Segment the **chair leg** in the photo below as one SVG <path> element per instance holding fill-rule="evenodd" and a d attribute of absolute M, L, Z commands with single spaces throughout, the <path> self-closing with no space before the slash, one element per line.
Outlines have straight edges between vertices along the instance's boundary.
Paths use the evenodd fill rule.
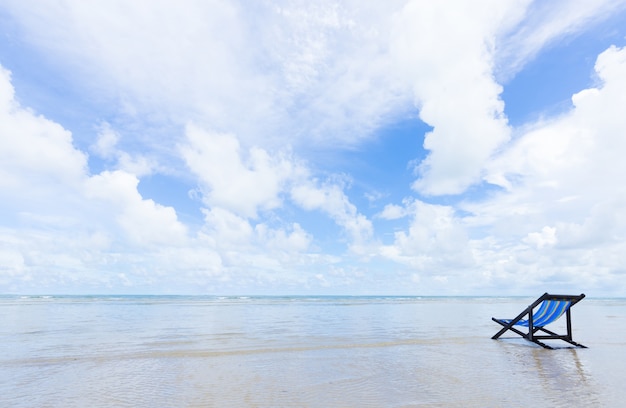
<path fill-rule="evenodd" d="M 552 337 L 552 338 L 564 341 L 568 343 L 577 347 L 583 348 L 587 348 L 587 347 L 581 344 L 576 342 L 571 339 L 571 332 L 567 335 L 566 336 L 560 335 L 543 327 L 537 327 L 536 331 L 540 330 L 546 333 L 551 336 L 546 338 L 548 338 Z"/>
<path fill-rule="evenodd" d="M 512 326 L 511 323 L 505 323 L 497 319 L 493 318 L 491 319 L 504 327 L 495 335 L 491 339 L 497 339 L 504 333 L 509 330 L 519 335 L 523 338 L 540 346 L 546 349 L 555 349 L 541 341 L 546 338 L 560 339 L 576 347 L 587 348 L 586 346 L 576 342 L 571 339 L 571 331 L 569 335 L 565 336 L 560 335 L 543 327 L 533 327 L 531 331 L 529 326 L 529 333 L 525 333 Z M 546 333 L 550 336 L 535 336 L 536 331 L 541 331 Z"/>
<path fill-rule="evenodd" d="M 491 338 L 493 339 L 497 339 L 503 334 L 507 331 L 510 330 L 525 338 L 527 338 L 527 334 L 520 331 L 514 327 L 513 326 L 513 322 L 507 323 L 505 323 L 497 319 L 493 318 L 492 319 L 493 321 L 503 326 L 503 329 L 502 329 Z"/>
<path fill-rule="evenodd" d="M 572 339 L 571 319 L 571 315 L 569 307 L 566 312 L 566 317 L 567 335 L 569 340 L 571 341 Z"/>

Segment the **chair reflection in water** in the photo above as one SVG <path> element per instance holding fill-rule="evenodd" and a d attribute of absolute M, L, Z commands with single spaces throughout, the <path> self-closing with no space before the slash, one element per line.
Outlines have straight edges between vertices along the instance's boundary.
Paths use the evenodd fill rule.
<path fill-rule="evenodd" d="M 502 319 L 492 318 L 493 321 L 503 326 L 501 330 L 492 337 L 492 339 L 497 339 L 506 332 L 510 330 L 526 339 L 543 347 L 549 349 L 554 349 L 541 340 L 562 340 L 576 347 L 586 348 L 585 346 L 572 340 L 571 317 L 570 308 L 584 298 L 585 294 L 577 295 L 558 295 L 545 293 L 529 306 L 521 313 L 513 319 Z M 563 335 L 554 332 L 544 327 L 560 318 L 564 313 L 566 316 L 566 326 L 567 334 Z M 527 333 L 513 326 L 520 326 L 529 328 Z"/>

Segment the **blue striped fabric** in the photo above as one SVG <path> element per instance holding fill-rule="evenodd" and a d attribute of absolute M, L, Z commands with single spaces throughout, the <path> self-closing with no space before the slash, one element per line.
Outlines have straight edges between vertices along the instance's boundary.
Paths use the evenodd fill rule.
<path fill-rule="evenodd" d="M 563 300 L 544 300 L 537 311 L 533 313 L 533 325 L 537 327 L 542 327 L 551 323 L 558 319 L 570 306 L 571 302 Z M 521 320 L 514 324 L 516 325 L 528 327 L 529 323 L 528 320 Z M 510 322 L 511 318 L 503 321 Z"/>

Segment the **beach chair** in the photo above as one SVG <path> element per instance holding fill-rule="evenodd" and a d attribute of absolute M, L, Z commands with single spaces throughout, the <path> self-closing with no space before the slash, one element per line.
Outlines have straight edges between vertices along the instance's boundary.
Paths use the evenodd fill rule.
<path fill-rule="evenodd" d="M 540 340 L 562 340 L 576 347 L 586 348 L 585 346 L 572 340 L 571 319 L 570 308 L 584 298 L 585 294 L 577 295 L 557 295 L 545 293 L 530 305 L 521 313 L 513 319 L 502 319 L 492 318 L 493 321 L 503 326 L 501 330 L 492 337 L 492 339 L 497 339 L 502 335 L 509 330 L 536 344 L 548 349 L 554 349 Z M 567 335 L 560 335 L 544 327 L 560 318 L 564 313 L 566 316 Z M 513 326 L 522 326 L 528 328 L 528 333 L 522 331 Z M 542 334 L 535 334 L 540 331 Z"/>

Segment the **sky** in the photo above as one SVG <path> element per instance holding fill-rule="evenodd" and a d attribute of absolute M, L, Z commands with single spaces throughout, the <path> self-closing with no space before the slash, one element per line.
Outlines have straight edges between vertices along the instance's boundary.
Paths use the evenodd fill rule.
<path fill-rule="evenodd" d="M 341 1 L 123 0 L 0 0 L 0 293 L 48 294 L 449 295 L 536 295 L 546 292 L 585 293 L 592 296 L 626 296 L 626 0 L 552 0 Z"/>

